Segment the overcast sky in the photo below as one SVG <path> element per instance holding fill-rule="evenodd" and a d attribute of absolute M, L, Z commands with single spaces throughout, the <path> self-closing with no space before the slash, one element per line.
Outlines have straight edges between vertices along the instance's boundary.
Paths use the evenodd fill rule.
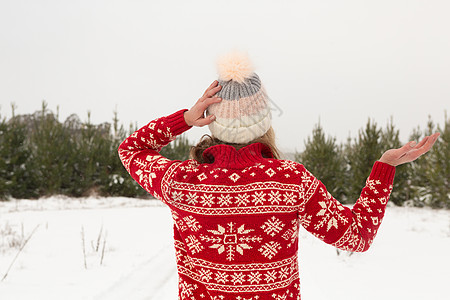
<path fill-rule="evenodd" d="M 0 112 L 2 116 L 11 117 L 10 103 L 17 104 L 17 114 L 33 113 L 40 108 L 43 98 L 54 112 L 59 104 L 61 121 L 74 112 L 86 121 L 88 109 L 94 123 L 110 122 L 116 107 L 122 124 L 137 123 L 140 127 L 155 118 L 172 113 L 182 108 L 190 108 L 217 76 L 215 62 L 218 56 L 234 49 L 247 51 L 274 104 L 273 124 L 281 150 L 287 152 L 302 150 L 305 140 L 319 119 L 326 133 L 342 141 L 355 136 L 370 118 L 384 127 L 391 115 L 404 143 L 415 126 L 425 127 L 429 114 L 435 122 L 443 124 L 450 104 L 450 1 L 427 0 L 331 1 L 265 1 L 259 0 L 219 1 L 171 0 L 124 1 L 0 0 Z M 189 129 L 189 140 L 197 141 L 208 127 Z"/>

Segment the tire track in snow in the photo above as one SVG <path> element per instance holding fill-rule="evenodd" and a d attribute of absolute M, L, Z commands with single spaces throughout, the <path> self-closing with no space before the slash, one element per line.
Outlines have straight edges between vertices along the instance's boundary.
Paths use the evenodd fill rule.
<path fill-rule="evenodd" d="M 106 290 L 92 298 L 96 300 L 118 300 L 129 299 L 138 300 L 171 299 L 166 297 L 162 298 L 156 296 L 158 295 L 169 295 L 175 291 L 164 291 L 169 288 L 172 289 L 173 283 L 177 276 L 175 264 L 167 262 L 174 261 L 175 255 L 174 250 L 172 245 L 166 245 L 153 256 L 135 268 L 127 274 L 123 275 L 112 285 Z M 176 290 L 174 295 L 177 295 Z"/>

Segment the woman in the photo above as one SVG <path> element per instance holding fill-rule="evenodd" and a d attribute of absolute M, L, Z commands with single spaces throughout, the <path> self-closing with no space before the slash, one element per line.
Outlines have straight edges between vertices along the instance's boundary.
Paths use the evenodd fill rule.
<path fill-rule="evenodd" d="M 425 138 L 418 144 L 411 142 L 400 148 L 388 150 L 376 161 L 359 198 L 352 209 L 342 205 L 327 192 L 326 187 L 299 163 L 281 159 L 275 144 L 268 98 L 258 76 L 254 73 L 246 56 L 237 54 L 225 57 L 219 63 L 219 81 L 214 81 L 192 108 L 180 110 L 170 115 L 154 120 L 131 135 L 119 146 L 119 155 L 126 169 L 143 188 L 169 206 L 174 220 L 174 242 L 179 280 L 179 299 L 230 299 L 243 300 L 282 299 L 300 299 L 297 252 L 299 224 L 326 243 L 347 251 L 366 251 L 370 246 L 381 223 L 392 188 L 395 166 L 412 161 L 428 151 L 437 139 L 438 133 Z M 186 161 L 169 160 L 159 154 L 161 148 L 192 127 L 208 125 L 213 136 L 205 138 L 191 150 L 191 159 Z"/>

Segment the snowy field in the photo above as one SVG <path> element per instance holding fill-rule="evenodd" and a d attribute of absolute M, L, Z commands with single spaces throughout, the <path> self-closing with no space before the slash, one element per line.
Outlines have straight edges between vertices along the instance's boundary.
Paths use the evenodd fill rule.
<path fill-rule="evenodd" d="M 177 300 L 177 280 L 174 251 L 172 244 L 172 220 L 168 209 L 157 202 L 124 198 L 80 199 L 67 199 L 55 197 L 36 201 L 19 200 L 11 202 L 0 202 L 0 280 L 4 277 L 19 249 L 21 243 L 34 233 L 10 269 L 6 278 L 0 282 L 0 300 L 41 299 L 163 299 Z M 350 255 L 341 251 L 339 256 L 334 248 L 321 242 L 304 230 L 300 233 L 300 271 L 302 300 L 350 299 L 450 299 L 448 284 L 450 280 L 450 211 L 410 208 L 388 207 L 384 221 L 369 252 Z"/>

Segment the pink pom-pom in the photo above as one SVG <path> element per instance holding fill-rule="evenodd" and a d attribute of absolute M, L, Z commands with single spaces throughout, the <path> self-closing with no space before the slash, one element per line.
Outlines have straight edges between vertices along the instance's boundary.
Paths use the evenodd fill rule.
<path fill-rule="evenodd" d="M 242 52 L 233 52 L 223 56 L 219 58 L 217 63 L 219 79 L 226 81 L 233 80 L 242 83 L 245 79 L 250 77 L 253 72 L 253 67 L 247 54 Z"/>

